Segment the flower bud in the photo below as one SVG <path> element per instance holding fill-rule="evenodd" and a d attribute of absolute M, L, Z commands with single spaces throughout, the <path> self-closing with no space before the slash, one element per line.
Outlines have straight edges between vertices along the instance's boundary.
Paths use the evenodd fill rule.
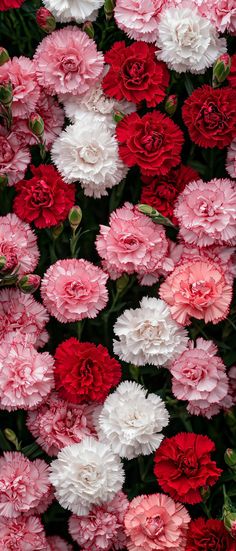
<path fill-rule="evenodd" d="M 8 60 L 9 62 L 10 57 L 7 50 L 5 48 L 1 47 L 0 48 L 0 66 L 4 65 Z"/>
<path fill-rule="evenodd" d="M 226 530 L 230 533 L 233 538 L 236 538 L 236 512 L 230 511 L 230 510 L 226 508 L 223 513 L 223 519 Z"/>
<path fill-rule="evenodd" d="M 209 486 L 203 486 L 202 488 L 201 486 L 200 493 L 202 497 L 203 501 L 204 502 L 205 502 L 209 499 L 210 495 L 210 490 Z"/>
<path fill-rule="evenodd" d="M 224 455 L 225 463 L 232 468 L 236 468 L 236 450 L 235 450 L 228 448 L 225 453 Z"/>
<path fill-rule="evenodd" d="M 59 235 L 60 236 L 64 229 L 64 227 L 63 223 L 61 223 L 56 226 L 55 226 L 51 229 L 51 233 L 54 240 L 58 239 Z"/>
<path fill-rule="evenodd" d="M 115 1 L 113 0 L 105 0 L 104 5 L 104 9 L 106 20 L 108 20 L 108 22 L 111 18 L 112 20 L 115 5 Z"/>
<path fill-rule="evenodd" d="M 21 277 L 18 281 L 18 286 L 21 291 L 26 294 L 33 294 L 38 288 L 40 284 L 41 280 L 40 276 L 36 274 L 28 274 L 26 275 Z"/>
<path fill-rule="evenodd" d="M 39 138 L 41 138 L 44 132 L 44 122 L 41 116 L 37 113 L 32 113 L 30 116 L 28 123 L 29 128 L 34 135 Z"/>
<path fill-rule="evenodd" d="M 0 86 L 0 103 L 6 107 L 10 107 L 12 103 L 13 95 L 13 91 L 11 82 L 3 82 Z"/>
<path fill-rule="evenodd" d="M 82 27 L 82 30 L 87 34 L 89 38 L 94 38 L 94 29 L 93 25 L 91 21 L 85 21 Z"/>
<path fill-rule="evenodd" d="M 127 274 L 123 274 L 120 278 L 117 279 L 116 283 L 116 287 L 117 291 L 119 294 L 123 292 L 123 291 L 127 286 L 129 282 L 129 276 Z"/>
<path fill-rule="evenodd" d="M 224 53 L 216 60 L 213 66 L 213 76 L 212 83 L 213 87 L 217 87 L 222 83 L 223 83 L 229 74 L 231 66 L 231 58 L 228 53 Z"/>
<path fill-rule="evenodd" d="M 152 207 L 146 204 L 139 204 L 137 207 L 139 211 L 140 212 L 148 216 L 152 219 L 154 223 L 172 227 L 175 227 L 171 220 L 164 216 L 158 211 Z"/>
<path fill-rule="evenodd" d="M 38 25 L 44 32 L 49 33 L 53 32 L 55 30 L 56 26 L 56 21 L 53 15 L 47 8 L 43 7 L 42 7 L 37 10 L 36 15 L 36 20 Z"/>
<path fill-rule="evenodd" d="M 7 174 L 3 173 L 0 173 L 0 189 L 3 189 L 8 183 L 8 178 Z"/>
<path fill-rule="evenodd" d="M 7 264 L 7 260 L 5 256 L 3 255 L 1 256 L 0 257 L 0 274 L 3 270 L 4 271 L 6 264 Z"/>
<path fill-rule="evenodd" d="M 168 115 L 173 116 L 176 111 L 178 103 L 178 99 L 176 94 L 175 96 L 174 94 L 168 96 L 165 102 L 165 110 Z"/>
<path fill-rule="evenodd" d="M 114 110 L 113 113 L 113 118 L 116 123 L 120 122 L 125 116 L 125 114 L 118 110 Z"/>
<path fill-rule="evenodd" d="M 77 229 L 81 222 L 82 218 L 82 211 L 80 207 L 76 205 L 72 207 L 69 212 L 68 219 L 71 227 L 74 231 Z"/>
<path fill-rule="evenodd" d="M 14 444 L 14 445 L 18 444 L 18 440 L 16 435 L 14 431 L 12 429 L 8 428 L 5 428 L 3 432 L 8 441 Z"/>

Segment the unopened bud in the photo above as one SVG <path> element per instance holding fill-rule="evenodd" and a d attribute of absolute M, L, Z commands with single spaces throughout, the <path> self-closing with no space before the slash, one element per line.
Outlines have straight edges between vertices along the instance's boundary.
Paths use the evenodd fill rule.
<path fill-rule="evenodd" d="M 10 57 L 7 50 L 5 48 L 1 47 L 0 48 L 0 66 L 4 65 L 8 60 L 9 62 Z"/>
<path fill-rule="evenodd" d="M 175 96 L 174 94 L 168 96 L 165 102 L 165 110 L 168 115 L 173 116 L 176 111 L 178 103 L 178 99 L 176 94 Z"/>
<path fill-rule="evenodd" d="M 228 448 L 225 453 L 224 456 L 225 463 L 232 468 L 236 468 L 236 450 L 235 450 Z"/>
<path fill-rule="evenodd" d="M 209 486 L 203 486 L 202 488 L 201 486 L 200 493 L 202 497 L 203 501 L 204 502 L 205 502 L 209 499 L 210 495 L 210 490 Z"/>
<path fill-rule="evenodd" d="M 3 432 L 8 441 L 14 444 L 14 445 L 18 444 L 18 440 L 16 435 L 14 431 L 12 429 L 8 428 L 5 428 Z"/>
<path fill-rule="evenodd" d="M 5 256 L 0 256 L 0 274 L 3 270 L 4 272 L 5 265 L 6 267 L 7 260 Z"/>
<path fill-rule="evenodd" d="M 5 82 L 0 85 L 0 103 L 6 107 L 10 107 L 12 102 L 13 96 L 13 91 L 11 82 Z"/>
<path fill-rule="evenodd" d="M 224 508 L 223 511 L 223 519 L 226 530 L 230 533 L 233 538 L 236 538 L 236 512 L 230 511 L 230 509 Z"/>
<path fill-rule="evenodd" d="M 125 116 L 125 114 L 118 110 L 114 110 L 113 113 L 113 118 L 116 123 L 120 122 Z"/>
<path fill-rule="evenodd" d="M 7 174 L 3 173 L 0 173 L 0 189 L 3 189 L 8 183 L 8 179 Z"/>
<path fill-rule="evenodd" d="M 129 282 L 129 276 L 127 274 L 123 274 L 120 278 L 117 279 L 116 284 L 116 288 L 118 293 L 121 293 L 127 286 Z"/>
<path fill-rule="evenodd" d="M 175 227 L 173 223 L 172 223 L 170 219 L 164 216 L 158 211 L 152 207 L 146 204 L 139 204 L 137 207 L 139 211 L 140 212 L 148 216 L 157 224 L 161 224 L 166 226 Z"/>
<path fill-rule="evenodd" d="M 213 66 L 213 78 L 212 83 L 213 87 L 217 87 L 222 83 L 223 83 L 229 74 L 230 73 L 231 63 L 231 58 L 228 53 L 224 53 L 216 60 Z"/>
<path fill-rule="evenodd" d="M 82 211 L 80 207 L 76 205 L 72 207 L 69 212 L 68 219 L 71 227 L 74 231 L 77 229 L 81 222 L 82 218 Z"/>
<path fill-rule="evenodd" d="M 57 240 L 59 236 L 60 236 L 64 229 L 64 227 L 63 223 L 61 223 L 56 226 L 54 226 L 51 230 L 51 232 L 53 239 Z"/>
<path fill-rule="evenodd" d="M 33 294 L 38 288 L 40 284 L 41 280 L 40 276 L 36 274 L 28 274 L 26 275 L 21 277 L 18 281 L 18 286 L 21 291 L 26 294 Z"/>
<path fill-rule="evenodd" d="M 56 26 L 56 22 L 55 18 L 51 12 L 46 8 L 42 7 L 37 10 L 36 15 L 36 20 L 38 25 L 44 32 L 49 33 L 53 32 L 55 30 Z"/>
<path fill-rule="evenodd" d="M 1 277 L 3 277 L 10 274 L 12 275 L 15 273 L 18 266 L 18 260 L 17 255 L 13 252 L 5 251 L 3 246 L 2 254 L 0 257 L 0 271 Z"/>
<path fill-rule="evenodd" d="M 105 0 L 104 5 L 104 9 L 106 20 L 108 20 L 108 22 L 111 18 L 112 20 L 115 5 L 115 1 L 113 0 Z"/>
<path fill-rule="evenodd" d="M 91 21 L 85 21 L 82 27 L 82 30 L 87 34 L 89 38 L 94 38 L 94 29 L 93 25 Z"/>
<path fill-rule="evenodd" d="M 30 116 L 28 123 L 29 128 L 34 135 L 39 138 L 41 138 L 44 132 L 44 122 L 41 116 L 37 113 L 32 113 Z"/>

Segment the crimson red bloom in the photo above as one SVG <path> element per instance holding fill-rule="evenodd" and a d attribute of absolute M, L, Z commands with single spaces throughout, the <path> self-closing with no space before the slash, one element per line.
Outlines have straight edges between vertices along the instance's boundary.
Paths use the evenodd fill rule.
<path fill-rule="evenodd" d="M 142 188 L 140 202 L 151 206 L 160 212 L 164 216 L 170 219 L 174 224 L 178 225 L 177 219 L 173 213 L 175 205 L 175 202 L 180 192 L 182 192 L 186 185 L 190 182 L 199 179 L 199 175 L 197 171 L 188 166 L 181 164 L 176 168 L 172 168 L 166 176 L 162 177 L 157 177 L 143 176 L 142 181 L 144 184 Z"/>
<path fill-rule="evenodd" d="M 124 41 L 119 42 L 115 42 L 110 51 L 105 54 L 105 62 L 109 64 L 110 68 L 103 80 L 103 90 L 108 96 L 113 97 L 120 101 L 124 99 L 137 104 L 145 100 L 148 107 L 154 107 L 164 99 L 169 82 L 169 72 L 166 66 L 163 62 L 157 61 L 155 54 L 156 49 L 155 46 L 147 44 L 143 42 L 136 42 L 127 47 Z"/>
<path fill-rule="evenodd" d="M 210 454 L 215 448 L 214 443 L 206 436 L 190 433 L 180 433 L 175 436 L 170 438 L 166 438 L 161 444 L 155 455 L 155 463 L 154 472 L 161 488 L 171 496 L 175 500 L 185 503 L 194 504 L 202 501 L 202 497 L 200 491 L 203 487 L 213 485 L 218 479 L 222 471 L 218 469 L 215 462 L 211 460 Z"/>
<path fill-rule="evenodd" d="M 95 344 L 88 342 L 80 342 L 75 338 L 72 337 L 58 346 L 55 353 L 55 380 L 56 388 L 62 397 L 72 403 L 79 403 L 91 401 L 103 402 L 111 389 L 119 383 L 121 378 L 121 366 L 114 358 L 110 357 L 107 349 L 101 345 L 96 346 Z"/>
<path fill-rule="evenodd" d="M 133 113 L 123 118 L 117 125 L 117 137 L 119 144 L 119 150 L 120 156 L 124 163 L 130 167 L 136 164 L 139 166 L 142 173 L 148 175 L 165 175 L 169 172 L 171 168 L 179 164 L 181 151 L 184 139 L 183 134 L 179 127 L 168 117 L 158 111 L 154 111 L 146 114 L 141 118 L 137 113 Z"/>
<path fill-rule="evenodd" d="M 25 0 L 1 0 L 0 5 L 0 11 L 6 11 L 12 8 L 17 8 L 21 7 L 21 6 Z"/>
<path fill-rule="evenodd" d="M 233 139 L 236 135 L 236 95 L 232 93 L 232 89 L 228 87 L 214 89 L 208 85 L 204 85 L 196 89 L 184 103 L 182 110 L 183 119 L 188 129 L 192 141 L 198 145 L 205 148 L 211 148 L 215 147 L 222 149 L 230 144 Z"/>
<path fill-rule="evenodd" d="M 57 170 L 51 165 L 41 165 L 38 167 L 31 166 L 31 170 L 33 177 L 29 180 L 21 180 L 15 186 L 17 194 L 15 198 L 13 208 L 15 213 L 23 220 L 30 223 L 33 222 L 36 227 L 41 228 L 54 226 L 65 220 L 71 208 L 75 202 L 75 185 L 66 185 Z"/>
<path fill-rule="evenodd" d="M 226 530 L 222 521 L 210 519 L 206 520 L 200 517 L 196 520 L 190 522 L 187 538 L 186 551 L 235 551 L 236 547 L 235 541 L 231 537 Z"/>
<path fill-rule="evenodd" d="M 230 72 L 227 78 L 232 88 L 236 88 L 236 54 L 234 54 L 231 58 L 231 67 Z"/>

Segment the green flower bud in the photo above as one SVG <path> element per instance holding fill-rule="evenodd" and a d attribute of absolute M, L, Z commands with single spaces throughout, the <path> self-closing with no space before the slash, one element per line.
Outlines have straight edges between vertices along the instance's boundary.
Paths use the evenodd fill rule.
<path fill-rule="evenodd" d="M 13 97 L 13 91 L 11 82 L 5 82 L 0 85 L 0 102 L 4 107 L 8 107 L 9 108 L 11 106 Z"/>
<path fill-rule="evenodd" d="M 54 226 L 51 230 L 51 232 L 53 239 L 57 240 L 59 236 L 60 236 L 64 229 L 64 227 L 63 223 L 61 223 L 56 226 Z"/>
<path fill-rule="evenodd" d="M 223 83 L 229 74 L 230 73 L 231 63 L 231 59 L 228 53 L 224 53 L 217 59 L 213 66 L 213 76 L 212 83 L 213 87 L 217 87 L 222 83 Z"/>
<path fill-rule="evenodd" d="M 201 497 L 202 495 L 203 502 L 205 502 L 209 499 L 210 495 L 210 490 L 209 486 L 205 486 L 201 488 L 200 491 Z"/>
<path fill-rule="evenodd" d="M 228 448 L 225 453 L 224 455 L 225 463 L 232 468 L 236 468 L 236 450 L 235 450 Z"/>
<path fill-rule="evenodd" d="M 165 103 L 165 110 L 168 115 L 173 116 L 176 111 L 178 103 L 178 100 L 177 95 L 169 95 L 166 100 Z"/>
<path fill-rule="evenodd" d="M 166 226 L 175 227 L 171 220 L 164 216 L 151 206 L 144 204 L 139 204 L 138 206 L 138 210 L 142 213 L 150 217 L 155 223 L 164 225 Z"/>
<path fill-rule="evenodd" d="M 82 29 L 88 36 L 88 37 L 93 39 L 94 37 L 94 29 L 93 25 L 91 21 L 85 21 L 82 27 Z"/>
<path fill-rule="evenodd" d="M 41 116 L 37 113 L 32 113 L 30 116 L 28 123 L 29 128 L 34 135 L 39 138 L 41 138 L 44 132 L 44 122 Z"/>
<path fill-rule="evenodd" d="M 104 9 L 106 20 L 108 20 L 108 22 L 111 18 L 112 20 L 115 5 L 115 1 L 113 0 L 105 0 L 104 5 Z"/>
<path fill-rule="evenodd" d="M 38 25 L 44 32 L 49 33 L 53 32 L 55 30 L 56 26 L 56 22 L 55 18 L 51 12 L 46 8 L 42 7 L 37 10 L 36 15 L 36 20 Z"/>
<path fill-rule="evenodd" d="M 0 66 L 4 65 L 7 61 L 9 61 L 10 58 L 8 52 L 5 48 L 1 47 L 0 48 Z"/>
<path fill-rule="evenodd" d="M 116 123 L 120 122 L 125 116 L 125 114 L 118 110 L 114 110 L 113 114 L 113 118 Z"/>
<path fill-rule="evenodd" d="M 118 293 L 122 293 L 123 291 L 127 286 L 129 282 L 129 277 L 126 273 L 119 278 L 117 279 L 116 284 L 116 288 Z"/>
<path fill-rule="evenodd" d="M 0 189 L 3 189 L 8 183 L 8 178 L 7 174 L 3 173 L 0 173 Z"/>
<path fill-rule="evenodd" d="M 26 275 L 21 277 L 18 281 L 18 286 L 21 291 L 26 294 L 33 294 L 38 288 L 40 284 L 41 280 L 40 276 L 36 274 L 28 274 Z"/>
<path fill-rule="evenodd" d="M 82 218 L 82 212 L 81 208 L 77 205 L 76 205 L 72 207 L 69 212 L 68 219 L 71 227 L 74 231 L 77 229 L 81 222 Z"/>
<path fill-rule="evenodd" d="M 4 271 L 4 269 L 7 263 L 7 261 L 6 257 L 2 255 L 1 257 L 0 255 L 0 272 L 3 271 Z"/>

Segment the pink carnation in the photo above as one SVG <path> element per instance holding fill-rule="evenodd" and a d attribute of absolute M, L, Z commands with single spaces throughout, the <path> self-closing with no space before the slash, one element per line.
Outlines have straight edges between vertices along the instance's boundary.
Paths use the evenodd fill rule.
<path fill-rule="evenodd" d="M 41 504 L 50 492 L 51 488 L 48 475 L 48 466 L 45 461 L 38 459 L 31 461 L 19 452 L 4 452 L 0 460 L 0 515 L 9 518 L 15 518 L 21 515 L 30 512 Z"/>
<path fill-rule="evenodd" d="M 67 26 L 45 37 L 39 45 L 35 54 L 35 60 L 37 68 L 37 76 L 39 84 L 51 95 L 68 93 L 74 95 L 82 94 L 90 89 L 90 87 L 98 81 L 103 69 L 103 54 L 97 51 L 95 42 L 91 39 L 76 26 Z"/>
<path fill-rule="evenodd" d="M 236 366 L 232 366 L 229 371 L 228 373 L 229 381 L 229 393 L 232 399 L 232 404 L 235 405 L 236 405 Z"/>
<path fill-rule="evenodd" d="M 17 289 L 13 289 L 5 288 L 0 291 L 0 347 L 3 341 L 10 339 L 15 335 L 19 335 L 22 336 L 26 334 L 28 339 L 37 347 L 44 346 L 48 339 L 48 335 L 45 330 L 45 326 L 49 319 L 49 315 L 43 305 L 37 302 L 32 295 L 27 295 L 22 293 Z"/>
<path fill-rule="evenodd" d="M 211 322 L 216 324 L 227 316 L 232 296 L 232 286 L 226 282 L 222 269 L 215 263 L 208 260 L 199 260 L 187 261 L 182 264 L 177 266 L 173 271 L 160 286 L 160 296 L 170 307 L 171 315 L 176 321 L 182 325 L 190 325 L 190 317 L 194 317 L 198 319 L 204 319 L 205 323 Z"/>
<path fill-rule="evenodd" d="M 129 274 L 136 273 L 141 277 L 144 284 L 153 283 L 159 279 L 161 269 L 168 272 L 174 267 L 173 262 L 167 259 L 168 249 L 168 241 L 166 237 L 164 227 L 156 224 L 146 216 L 138 211 L 135 207 L 129 203 L 125 203 L 123 207 L 118 209 L 110 215 L 110 227 L 100 225 L 100 233 L 97 237 L 96 244 L 97 250 L 103 260 L 103 267 L 109 274 L 112 279 L 116 279 L 125 273 Z"/>
<path fill-rule="evenodd" d="M 201 14 L 211 20 L 214 25 L 220 33 L 224 33 L 226 31 L 234 35 L 236 34 L 236 7 L 235 0 L 195 0 L 195 4 L 196 3 Z"/>
<path fill-rule="evenodd" d="M 124 532 L 124 516 L 128 507 L 128 500 L 123 492 L 118 492 L 110 502 L 102 506 L 93 506 L 88 515 L 86 516 L 78 516 L 74 514 L 69 518 L 69 531 L 72 537 L 83 549 L 83 551 L 106 551 L 123 549 L 126 545 L 126 536 Z"/>
<path fill-rule="evenodd" d="M 186 544 L 186 536 L 190 517 L 187 511 L 183 505 L 175 502 L 169 497 L 163 494 L 156 493 L 151 495 L 141 495 L 135 498 L 130 502 L 128 510 L 125 516 L 125 527 L 127 535 L 129 538 L 127 546 L 129 551 L 184 551 Z"/>
<path fill-rule="evenodd" d="M 114 12 L 116 22 L 119 28 L 126 32 L 129 37 L 138 40 L 142 40 L 148 42 L 155 42 L 157 33 L 157 24 L 160 13 L 167 3 L 167 0 L 130 0 L 128 3 L 127 0 L 117 0 Z"/>
<path fill-rule="evenodd" d="M 56 317 L 60 322 L 65 323 L 80 320 L 84 318 L 93 318 L 106 306 L 108 299 L 108 292 L 106 286 L 108 276 L 99 268 L 90 262 L 83 259 L 67 259 L 57 261 L 55 264 L 51 265 L 45 274 L 41 286 L 41 293 L 43 301 L 50 314 Z"/>
<path fill-rule="evenodd" d="M 1 549 L 5 551 L 47 551 L 47 544 L 46 537 L 43 526 L 39 518 L 35 516 L 26 516 L 22 515 L 16 519 L 12 519 L 1 517 L 0 518 Z"/>
<path fill-rule="evenodd" d="M 17 409 L 30 409 L 36 406 L 46 398 L 54 386 L 54 358 L 47 352 L 39 353 L 32 344 L 19 343 L 17 339 L 13 339 L 12 342 L 3 342 L 0 346 L 0 407 L 9 411 Z"/>
<path fill-rule="evenodd" d="M 236 139 L 234 139 L 229 147 L 227 152 L 226 169 L 229 174 L 232 178 L 236 178 Z"/>
<path fill-rule="evenodd" d="M 7 134 L 5 130 L 0 126 L 0 173 L 6 174 L 8 178 L 8 182 L 9 186 L 11 186 L 24 177 L 27 168 L 31 158 L 29 150 L 25 143 L 20 145 L 18 135 L 14 131 Z"/>
<path fill-rule="evenodd" d="M 19 275 L 23 275 L 34 271 L 38 263 L 39 257 L 39 251 L 37 245 L 37 239 L 35 233 L 31 229 L 29 224 L 20 220 L 16 214 L 11 213 L 7 215 L 0 217 L 0 256 L 5 256 L 6 260 L 6 265 L 5 269 L 12 271 L 18 268 Z"/>
<path fill-rule="evenodd" d="M 221 245 L 225 243 L 232 245 L 236 244 L 236 226 L 235 222 L 236 202 L 236 192 L 231 181 L 226 179 L 214 179 L 208 182 L 204 182 L 201 180 L 190 182 L 179 195 L 177 201 L 174 213 L 178 220 L 180 228 L 180 236 L 185 242 L 203 247 L 217 244 Z"/>
<path fill-rule="evenodd" d="M 72 546 L 65 541 L 65 540 L 58 536 L 51 536 L 47 538 L 47 545 L 48 543 L 47 551 L 72 551 Z"/>
<path fill-rule="evenodd" d="M 28 413 L 27 424 L 28 428 L 36 439 L 38 443 L 48 455 L 53 456 L 57 455 L 60 450 L 64 447 L 75 443 L 79 443 L 85 436 L 93 436 L 96 434 L 93 421 L 94 405 L 85 404 L 73 405 L 58 397 L 58 393 L 54 393 L 49 396 L 46 402 L 42 404 L 39 408 Z"/>
<path fill-rule="evenodd" d="M 170 366 L 170 370 L 173 377 L 172 382 L 172 390 L 177 399 L 182 400 L 186 400 L 190 403 L 187 407 L 188 411 L 194 411 L 195 406 L 198 410 L 200 415 L 209 417 L 208 407 L 214 405 L 220 408 L 220 404 L 227 395 L 228 391 L 228 380 L 225 367 L 222 361 L 217 355 L 217 349 L 212 341 L 206 341 L 199 337 L 195 344 L 189 341 L 189 349 L 183 352 Z"/>
<path fill-rule="evenodd" d="M 14 57 L 6 63 L 0 66 L 0 84 L 10 81 L 12 84 L 13 90 L 12 113 L 14 117 L 27 118 L 35 108 L 40 95 L 40 89 L 37 82 L 35 72 L 35 62 L 26 57 L 22 56 L 20 58 Z"/>

